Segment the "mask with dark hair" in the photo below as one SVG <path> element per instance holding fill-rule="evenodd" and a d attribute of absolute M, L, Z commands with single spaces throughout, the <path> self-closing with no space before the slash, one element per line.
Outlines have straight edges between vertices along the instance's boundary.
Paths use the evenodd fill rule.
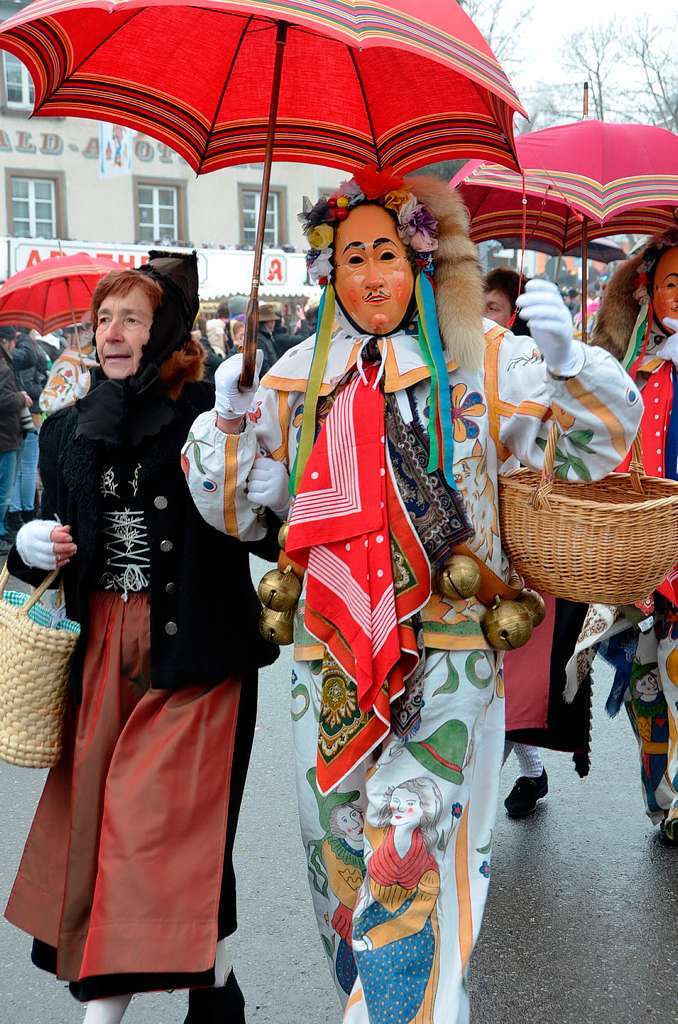
<path fill-rule="evenodd" d="M 164 297 L 155 311 L 149 335 L 138 370 L 134 375 L 122 380 L 107 380 L 99 370 L 95 375 L 91 392 L 78 403 L 78 435 L 119 445 L 127 441 L 136 446 L 145 436 L 154 436 L 175 417 L 175 407 L 159 387 L 159 370 L 163 362 L 189 340 L 191 328 L 199 309 L 197 255 L 150 251 L 148 262 L 138 272 L 151 276 L 162 288 Z"/>

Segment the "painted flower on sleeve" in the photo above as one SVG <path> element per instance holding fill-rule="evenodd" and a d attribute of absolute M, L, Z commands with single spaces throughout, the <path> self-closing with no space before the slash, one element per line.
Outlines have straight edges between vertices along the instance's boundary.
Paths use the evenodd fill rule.
<path fill-rule="evenodd" d="M 479 424 L 474 420 L 483 416 L 486 411 L 486 406 L 480 393 L 474 391 L 469 393 L 467 387 L 464 383 L 457 383 L 452 389 L 452 418 L 454 430 L 454 441 L 460 443 L 468 439 L 475 440 L 479 435 L 480 429 Z"/>

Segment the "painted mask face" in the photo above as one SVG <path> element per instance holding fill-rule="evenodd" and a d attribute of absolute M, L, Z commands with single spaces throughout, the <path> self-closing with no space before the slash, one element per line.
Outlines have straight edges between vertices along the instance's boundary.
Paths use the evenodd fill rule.
<path fill-rule="evenodd" d="M 661 325 L 667 319 L 678 319 L 678 247 L 665 251 L 659 260 L 655 273 L 652 298 L 655 317 Z"/>
<path fill-rule="evenodd" d="M 403 321 L 412 297 L 414 288 L 414 272 L 408 259 L 406 247 L 399 237 L 395 223 L 387 211 L 377 205 L 365 204 L 354 209 L 338 227 L 335 234 L 335 290 L 342 307 L 359 328 L 369 334 L 381 336 L 393 332 Z"/>

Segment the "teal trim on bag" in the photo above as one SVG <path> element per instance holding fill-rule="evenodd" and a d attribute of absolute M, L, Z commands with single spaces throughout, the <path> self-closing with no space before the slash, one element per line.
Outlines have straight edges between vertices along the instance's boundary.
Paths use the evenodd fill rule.
<path fill-rule="evenodd" d="M 37 625 L 44 628 L 59 631 L 64 631 L 76 636 L 80 635 L 80 624 L 67 618 L 61 618 L 55 622 L 55 611 L 38 602 L 28 611 L 28 618 Z M 22 607 L 31 595 L 21 592 L 5 590 L 2 596 L 3 601 L 13 607 Z"/>

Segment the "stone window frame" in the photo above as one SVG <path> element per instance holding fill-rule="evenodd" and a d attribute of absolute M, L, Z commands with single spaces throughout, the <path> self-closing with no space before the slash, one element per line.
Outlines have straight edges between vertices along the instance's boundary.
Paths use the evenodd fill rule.
<path fill-rule="evenodd" d="M 56 239 L 68 240 L 68 234 L 66 200 L 66 177 L 64 171 L 37 170 L 33 168 L 7 167 L 5 173 L 6 214 L 7 234 L 11 237 L 26 237 L 17 235 L 13 228 L 12 185 L 12 179 L 21 178 L 32 180 L 50 180 L 54 182 L 55 205 Z"/>
<path fill-rule="evenodd" d="M 135 244 L 148 245 L 154 245 L 159 243 L 140 241 L 141 231 L 141 226 L 139 208 L 139 187 L 174 188 L 177 192 L 177 227 L 178 237 L 172 244 L 185 243 L 189 240 L 188 229 L 187 184 L 186 179 L 156 177 L 149 175 L 132 175 L 132 192 L 134 227 L 134 238 Z"/>
<path fill-rule="evenodd" d="M 271 185 L 269 189 L 269 195 L 274 194 L 278 197 L 278 235 L 277 244 L 271 248 L 279 249 L 288 244 L 287 187 L 283 185 Z M 244 209 L 243 192 L 256 192 L 261 193 L 262 189 L 258 183 L 249 183 L 239 182 L 237 186 L 238 190 L 238 239 L 241 246 L 250 245 L 244 241 Z"/>

